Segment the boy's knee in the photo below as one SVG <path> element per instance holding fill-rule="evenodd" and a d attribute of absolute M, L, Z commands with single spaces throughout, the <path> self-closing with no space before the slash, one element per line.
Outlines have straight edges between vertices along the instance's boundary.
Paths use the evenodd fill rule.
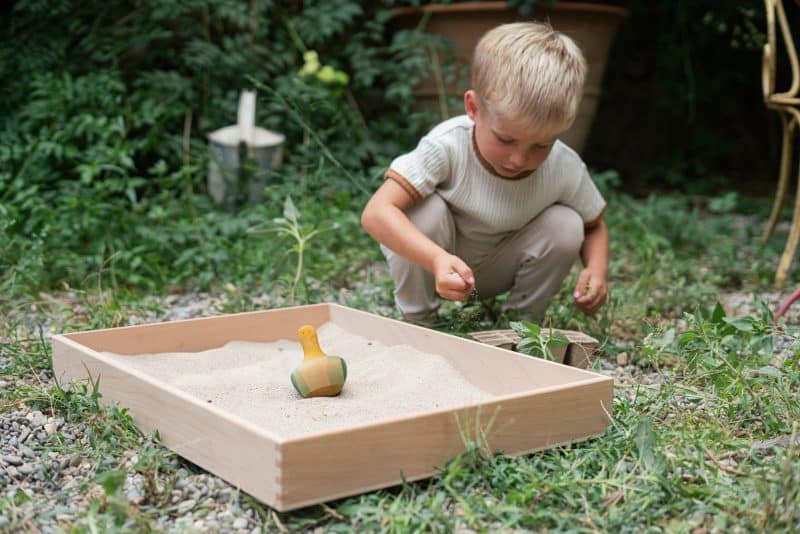
<path fill-rule="evenodd" d="M 441 246 L 446 246 L 452 240 L 454 231 L 454 225 L 450 211 L 445 201 L 438 194 L 432 194 L 421 201 L 406 213 L 407 216 L 414 226 L 429 238 Z"/>
<path fill-rule="evenodd" d="M 554 205 L 541 214 L 546 218 L 542 221 L 546 225 L 545 234 L 548 238 L 548 249 L 550 254 L 554 254 L 566 258 L 577 259 L 584 241 L 584 226 L 582 218 L 576 211 L 568 207 L 560 205 Z"/>

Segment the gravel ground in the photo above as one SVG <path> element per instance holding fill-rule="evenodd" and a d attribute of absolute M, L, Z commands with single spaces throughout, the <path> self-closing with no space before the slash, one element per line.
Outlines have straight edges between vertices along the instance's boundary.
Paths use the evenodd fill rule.
<path fill-rule="evenodd" d="M 108 499 L 102 487 L 93 482 L 95 461 L 82 455 L 91 449 L 83 422 L 67 422 L 21 404 L 0 406 L 4 411 L 0 416 L 0 498 L 16 503 L 0 515 L 0 532 L 24 530 L 43 533 L 60 532 L 70 527 L 78 517 L 84 517 L 93 499 Z M 254 509 L 239 500 L 239 490 L 224 481 L 199 469 L 186 465 L 180 469 L 177 483 L 169 495 L 162 495 L 158 505 L 145 500 L 147 481 L 139 474 L 128 474 L 123 486 L 124 504 L 130 513 L 156 512 L 158 526 L 168 532 L 261 532 L 263 522 Z M 131 319 L 130 324 L 183 319 L 224 313 L 226 298 L 201 293 L 168 296 Z M 660 373 L 644 372 L 621 354 L 617 361 L 601 360 L 601 372 L 614 378 L 617 386 L 634 383 L 655 384 L 665 379 Z M 774 293 L 761 294 L 731 293 L 723 296 L 723 304 L 730 316 L 756 313 L 754 302 L 759 298 L 766 300 L 774 310 L 786 295 Z M 48 383 L 52 378 L 49 370 L 29 377 L 2 372 L 12 361 L 0 352 L 0 389 L 16 389 Z M 55 314 L 43 328 L 46 339 L 65 325 Z M 258 307 L 272 307 L 282 304 L 269 296 L 251 300 Z M 137 462 L 139 450 L 127 450 L 122 460 L 128 468 Z M 800 303 L 786 315 L 787 323 L 796 324 L 800 318 Z M 20 322 L 20 329 L 31 328 L 35 323 L 38 312 L 33 309 L 30 323 Z M 278 516 L 271 512 L 272 529 L 280 525 Z M 75 314 L 78 298 L 71 304 L 67 295 L 67 306 Z M 338 300 L 347 302 L 347 294 L 341 294 Z M 392 315 L 391 308 L 378 312 Z M 778 351 L 788 348 L 779 346 Z"/>
<path fill-rule="evenodd" d="M 61 418 L 49 416 L 20 403 L 0 415 L 0 496 L 19 503 L 0 515 L 0 532 L 25 531 L 48 533 L 65 531 L 89 509 L 91 500 L 109 501 L 102 486 L 93 483 L 96 463 L 82 453 L 91 450 L 85 424 L 81 422 L 64 422 Z M 123 487 L 124 503 L 130 516 L 155 510 L 159 518 L 157 525 L 167 531 L 218 532 L 260 532 L 261 521 L 252 509 L 243 509 L 238 503 L 238 490 L 215 476 L 204 473 L 195 474 L 181 467 L 175 488 L 169 496 L 163 496 L 162 503 L 154 504 L 145 501 L 145 479 L 138 473 L 127 474 Z M 10 364 L 10 359 L 0 359 L 0 387 L 21 388 L 40 380 L 44 383 L 51 379 L 50 371 L 43 371 L 34 379 L 1 374 L 3 368 Z M 127 450 L 122 460 L 128 469 L 138 461 L 137 450 Z"/>

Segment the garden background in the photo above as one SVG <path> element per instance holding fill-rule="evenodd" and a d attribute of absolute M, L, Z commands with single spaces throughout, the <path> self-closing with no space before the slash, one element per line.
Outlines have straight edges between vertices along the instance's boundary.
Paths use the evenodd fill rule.
<path fill-rule="evenodd" d="M 404 2 L 219 0 L 78 2 L 41 0 L 8 2 L 0 8 L 0 304 L 4 319 L 0 364 L 0 529 L 87 532 L 104 528 L 134 531 L 233 528 L 250 531 L 287 529 L 483 531 L 500 529 L 705 531 L 796 529 L 800 523 L 800 473 L 797 450 L 798 386 L 796 315 L 774 322 L 775 305 L 786 295 L 770 288 L 786 231 L 785 224 L 767 244 L 759 240 L 775 186 L 780 146 L 779 121 L 762 106 L 760 69 L 765 23 L 762 2 L 619 0 L 609 3 L 631 9 L 611 51 L 600 106 L 583 156 L 609 203 L 607 219 L 612 237 L 611 298 L 601 312 L 588 319 L 569 304 L 571 277 L 547 314 L 553 326 L 583 330 L 603 342 L 596 370 L 616 377 L 613 426 L 604 437 L 521 458 L 494 456 L 476 446 L 433 479 L 280 515 L 159 446 L 156 436 L 141 436 L 124 411 L 103 409 L 92 391 L 63 391 L 52 381 L 49 336 L 55 333 L 330 300 L 392 318 L 391 284 L 376 245 L 359 227 L 360 211 L 392 157 L 412 147 L 432 116 L 413 112 L 413 89 L 426 71 L 430 47 L 447 52 L 439 40 L 416 31 L 390 32 L 391 10 Z M 226 210 L 212 204 L 206 192 L 207 133 L 235 122 L 239 90 L 257 89 L 257 124 L 286 135 L 283 165 L 273 174 L 262 203 Z M 502 323 L 494 304 L 446 308 L 442 330 L 458 334 Z M 324 72 L 303 73 L 308 51 L 315 51 Z M 786 1 L 792 27 L 800 27 L 800 11 Z"/>

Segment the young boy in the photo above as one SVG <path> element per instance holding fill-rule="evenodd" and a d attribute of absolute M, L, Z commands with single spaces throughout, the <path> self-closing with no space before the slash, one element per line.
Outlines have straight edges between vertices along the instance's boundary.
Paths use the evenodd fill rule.
<path fill-rule="evenodd" d="M 529 22 L 501 25 L 484 35 L 475 49 L 471 74 L 472 88 L 464 94 L 465 115 L 444 121 L 422 138 L 415 150 L 393 160 L 383 183 L 368 202 L 362 214 L 362 226 L 380 243 L 396 285 L 395 302 L 407 320 L 423 324 L 432 322 L 441 299 L 467 301 L 474 289 L 482 300 L 509 291 L 503 310 L 517 309 L 523 317 L 534 321 L 542 319 L 550 298 L 556 294 L 578 256 L 584 261 L 573 296 L 575 305 L 586 314 L 594 313 L 606 300 L 609 238 L 603 215 L 606 205 L 578 155 L 557 139 L 572 124 L 582 94 L 587 64 L 574 41 L 543 23 Z"/>

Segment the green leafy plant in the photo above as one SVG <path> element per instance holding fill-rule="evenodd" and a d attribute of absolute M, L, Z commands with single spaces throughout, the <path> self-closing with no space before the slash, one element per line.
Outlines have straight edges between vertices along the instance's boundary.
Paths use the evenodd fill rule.
<path fill-rule="evenodd" d="M 300 214 L 291 198 L 287 196 L 284 203 L 283 216 L 273 219 L 268 227 L 257 226 L 250 229 L 250 233 L 258 233 L 262 231 L 273 232 L 290 243 L 290 250 L 296 255 L 296 261 L 294 271 L 289 287 L 288 300 L 292 303 L 296 302 L 297 289 L 303 279 L 304 267 L 304 259 L 309 246 L 309 242 L 318 234 L 332 228 L 316 228 L 310 225 L 301 223 Z"/>
<path fill-rule="evenodd" d="M 539 325 L 525 321 L 513 321 L 509 323 L 511 327 L 521 338 L 520 342 L 517 345 L 516 350 L 521 353 L 553 361 L 558 361 L 552 350 L 567 346 L 569 341 L 564 334 L 551 328 L 544 328 Z"/>
<path fill-rule="evenodd" d="M 717 303 L 712 310 L 683 314 L 687 326 L 680 331 L 668 329 L 664 332 L 651 334 L 644 340 L 643 360 L 658 367 L 665 366 L 675 367 L 685 381 L 715 395 L 717 408 L 728 417 L 735 417 L 742 427 L 761 426 L 774 431 L 785 426 L 784 414 L 792 412 L 799 405 L 791 392 L 796 385 L 793 370 L 794 363 L 791 357 L 782 363 L 775 362 L 774 343 L 778 333 L 796 346 L 799 337 L 796 329 L 785 330 L 774 323 L 770 309 L 763 305 L 761 317 L 746 316 L 733 318 L 726 315 L 721 305 Z M 773 390 L 772 410 L 764 410 L 765 403 L 764 392 Z"/>

